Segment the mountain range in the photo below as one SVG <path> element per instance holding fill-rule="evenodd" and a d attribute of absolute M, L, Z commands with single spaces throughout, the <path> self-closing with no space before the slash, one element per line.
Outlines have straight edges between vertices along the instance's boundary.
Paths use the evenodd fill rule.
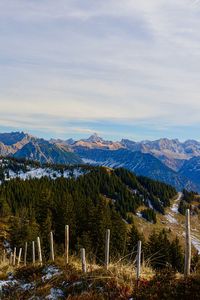
<path fill-rule="evenodd" d="M 120 167 L 126 168 L 139 175 L 145 176 L 168 183 L 174 186 L 179 190 L 185 188 L 200 191 L 200 142 L 193 140 L 188 140 L 182 143 L 177 139 L 171 139 L 164 138 L 153 141 L 145 141 L 137 142 L 126 139 L 119 141 L 109 141 L 105 140 L 96 134 L 91 135 L 88 139 L 75 140 L 71 139 L 66 140 L 54 139 L 47 140 L 35 137 L 29 134 L 22 132 L 13 132 L 9 133 L 0 133 L 0 155 L 5 157 L 8 156 L 38 161 L 42 163 L 73 164 L 83 164 L 102 165 L 113 168 Z"/>

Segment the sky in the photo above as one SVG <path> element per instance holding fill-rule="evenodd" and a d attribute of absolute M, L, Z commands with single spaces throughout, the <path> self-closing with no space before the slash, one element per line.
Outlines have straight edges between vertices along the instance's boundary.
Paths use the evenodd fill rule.
<path fill-rule="evenodd" d="M 122 138 L 129 138 L 134 140 L 155 139 L 162 137 L 200 140 L 200 0 L 56 0 L 0 0 L 0 132 L 15 131 L 22 130 L 46 138 L 54 137 L 63 138 L 80 138 L 88 136 L 94 132 L 108 139 L 120 140 Z"/>

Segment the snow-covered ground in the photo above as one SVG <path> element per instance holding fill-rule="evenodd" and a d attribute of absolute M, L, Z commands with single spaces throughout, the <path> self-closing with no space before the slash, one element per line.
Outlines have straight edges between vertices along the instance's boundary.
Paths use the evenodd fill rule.
<path fill-rule="evenodd" d="M 65 298 L 64 295 L 63 291 L 61 289 L 55 288 L 51 288 L 50 293 L 49 295 L 45 297 L 45 299 L 52 300 L 64 299 Z"/>
<path fill-rule="evenodd" d="M 48 177 L 52 179 L 61 178 L 59 177 L 69 178 L 74 177 L 72 178 L 77 178 L 82 175 L 86 173 L 84 170 L 79 167 L 72 170 L 64 170 L 63 174 L 61 171 L 54 170 L 50 168 L 45 168 L 40 167 L 36 168 L 29 168 L 29 170 L 25 171 L 13 172 L 15 171 L 9 170 L 5 174 L 5 180 L 8 181 L 12 179 L 19 178 L 23 180 L 26 180 L 35 178 L 39 179 L 43 177 Z M 8 172 L 8 177 L 7 175 Z"/>
<path fill-rule="evenodd" d="M 170 212 L 169 213 L 165 215 L 165 217 L 170 224 L 174 224 L 180 225 L 180 229 L 183 230 L 182 235 L 183 236 L 185 236 L 185 229 L 184 225 L 180 224 L 179 224 L 178 219 L 176 219 L 177 216 L 179 212 L 178 211 L 179 202 L 180 202 L 182 195 L 182 193 L 178 193 L 178 197 L 175 199 L 173 204 L 170 208 Z M 195 228 L 191 228 L 191 242 L 192 244 L 199 253 L 200 253 L 200 240 L 196 235 L 197 233 L 198 235 L 198 230 Z M 194 234 L 195 231 L 195 235 Z"/>
<path fill-rule="evenodd" d="M 1 300 L 1 296 L 5 293 L 8 293 L 9 289 L 13 287 L 17 290 L 29 291 L 31 295 L 31 290 L 37 288 L 37 282 L 27 282 L 23 280 L 18 280 L 14 279 L 13 275 L 11 275 L 5 280 L 0 280 L 0 298 Z M 62 274 L 62 271 L 57 268 L 56 266 L 50 265 L 43 269 L 43 276 L 41 277 L 41 281 L 44 282 L 50 281 L 53 278 Z M 44 298 L 40 298 L 33 296 L 28 299 L 47 299 L 52 300 L 65 299 L 65 296 L 62 290 L 59 288 L 54 287 L 50 289 L 50 293 Z"/>
<path fill-rule="evenodd" d="M 182 196 L 182 194 L 183 193 L 179 192 L 177 197 L 174 201 L 173 205 L 170 208 L 170 212 L 167 214 L 165 216 L 168 222 L 172 224 L 178 224 L 178 221 L 176 219 L 176 214 L 178 214 L 178 208 L 180 200 Z"/>
<path fill-rule="evenodd" d="M 178 224 L 177 220 L 175 219 L 171 213 L 168 214 L 164 216 L 166 217 L 166 218 L 169 223 L 174 224 Z"/>
<path fill-rule="evenodd" d="M 198 252 L 199 254 L 200 252 L 200 240 L 198 238 L 193 235 L 191 235 L 191 241 L 193 245 Z"/>
<path fill-rule="evenodd" d="M 172 212 L 177 214 L 178 212 L 179 201 L 181 200 L 182 194 L 180 191 L 178 194 L 178 196 L 174 202 L 171 208 L 171 210 Z"/>
<path fill-rule="evenodd" d="M 60 275 L 63 272 L 60 272 L 60 271 L 57 267 L 53 266 L 49 265 L 51 266 L 49 266 L 43 270 L 44 277 L 43 275 L 42 277 L 42 281 L 46 281 L 51 279 L 52 277 Z"/>

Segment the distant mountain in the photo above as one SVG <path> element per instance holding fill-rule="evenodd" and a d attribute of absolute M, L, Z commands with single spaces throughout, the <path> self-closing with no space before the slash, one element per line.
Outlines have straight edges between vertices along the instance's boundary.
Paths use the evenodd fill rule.
<path fill-rule="evenodd" d="M 31 136 L 23 132 L 12 132 L 10 133 L 0 133 L 0 142 L 7 146 L 11 146 L 16 144 L 26 139 L 30 139 L 31 137 Z"/>
<path fill-rule="evenodd" d="M 171 139 L 164 138 L 153 141 L 142 141 L 138 142 L 127 139 L 123 139 L 120 141 L 113 141 L 105 140 L 95 133 L 88 138 L 79 140 L 69 139 L 68 140 L 56 139 L 46 140 L 35 137 L 23 132 L 12 132 L 10 133 L 4 133 L 0 134 L 0 156 L 10 156 L 18 158 L 24 158 L 38 161 L 44 163 L 79 164 L 83 163 L 82 158 L 84 159 L 85 163 L 89 163 L 114 167 L 118 167 L 122 166 L 138 174 L 161 180 L 176 187 L 179 191 L 183 187 L 200 191 L 199 173 L 198 169 L 200 157 L 200 142 L 193 140 L 188 140 L 182 143 L 177 139 Z"/>
<path fill-rule="evenodd" d="M 51 163 L 72 164 L 79 164 L 83 161 L 74 153 L 69 148 L 67 144 L 62 144 L 61 142 L 57 145 L 46 140 L 37 138 L 23 132 L 13 132 L 9 133 L 4 133 L 0 134 L 0 156 L 12 156 L 16 158 L 24 158 L 38 161 L 42 163 Z"/>
<path fill-rule="evenodd" d="M 42 139 L 33 139 L 13 155 L 16 158 L 24 158 L 33 160 L 38 161 L 42 163 L 50 163 L 69 164 L 77 164 L 82 162 L 80 158 L 75 154 L 71 152 L 67 152 L 65 149 Z"/>
<path fill-rule="evenodd" d="M 100 137 L 95 133 L 96 134 L 91 135 L 88 139 L 84 139 L 76 141 L 72 144 L 72 143 L 69 144 L 72 148 L 83 147 L 91 149 L 103 149 L 116 150 L 122 148 L 124 148 L 123 147 L 120 142 L 105 141 L 105 140 Z"/>
<path fill-rule="evenodd" d="M 77 141 L 70 145 L 73 148 L 82 147 L 90 149 L 107 149 L 111 150 L 126 149 L 133 151 L 133 152 L 138 151 L 150 154 L 157 158 L 167 166 L 173 170 L 176 171 L 180 170 L 183 165 L 185 161 L 190 159 L 193 157 L 200 156 L 200 142 L 193 140 L 188 140 L 184 142 L 181 142 L 177 139 L 171 139 L 163 138 L 158 140 L 152 141 L 145 141 L 137 142 L 127 139 L 123 139 L 119 142 L 106 141 L 97 135 L 95 134 L 88 138 L 89 139 L 81 140 Z"/>
<path fill-rule="evenodd" d="M 134 152 L 126 149 L 121 149 L 114 151 L 98 149 L 88 149 L 80 147 L 76 149 L 76 153 L 82 158 L 84 162 L 93 165 L 98 165 L 105 166 L 113 168 L 117 168 L 122 167 L 127 169 L 133 172 L 138 175 L 142 175 L 154 179 L 162 181 L 176 187 L 179 190 L 183 189 L 183 187 L 197 190 L 199 188 L 186 178 L 178 174 L 166 166 L 160 161 L 151 154 L 145 154 L 138 151 Z"/>
<path fill-rule="evenodd" d="M 179 174 L 183 176 L 187 176 L 187 178 L 188 178 L 196 184 L 200 184 L 200 157 L 194 157 L 187 161 L 185 161 L 185 162 L 181 169 L 180 168 Z"/>
<path fill-rule="evenodd" d="M 1 133 L 0 136 L 0 155 L 4 156 L 13 154 L 16 152 L 29 142 L 32 138 L 33 137 L 28 134 L 26 134 L 22 132 L 13 132 L 9 133 Z"/>
<path fill-rule="evenodd" d="M 129 140 L 122 140 L 121 142 L 124 147 L 132 151 L 140 151 L 144 153 L 149 153 L 153 155 L 163 162 L 167 166 L 176 171 L 180 169 L 184 163 L 184 161 L 189 159 L 195 156 L 200 156 L 200 143 L 196 141 L 189 140 L 185 142 L 181 143 L 178 139 L 174 139 L 170 140 L 170 139 L 163 138 L 155 141 L 149 141 L 133 142 Z"/>

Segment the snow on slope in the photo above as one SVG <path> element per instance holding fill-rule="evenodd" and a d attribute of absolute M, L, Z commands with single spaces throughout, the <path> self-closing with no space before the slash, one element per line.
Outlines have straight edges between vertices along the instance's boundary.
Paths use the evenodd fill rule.
<path fill-rule="evenodd" d="M 177 225 L 182 232 L 182 236 L 186 237 L 185 236 L 185 227 L 184 223 L 182 224 L 180 224 L 178 216 L 180 216 L 179 212 L 178 211 L 179 202 L 180 202 L 182 195 L 182 193 L 178 193 L 178 195 L 176 199 L 174 200 L 173 204 L 170 208 L 170 211 L 165 216 L 166 219 L 169 224 L 173 226 L 173 225 Z M 195 249 L 200 253 L 200 237 L 199 230 L 198 230 L 192 226 L 191 227 L 191 242 Z M 175 229 L 174 227 L 173 229 Z"/>
<path fill-rule="evenodd" d="M 74 177 L 72 178 L 77 178 L 86 173 L 80 168 L 76 168 L 72 170 L 65 170 L 62 174 L 61 171 L 50 169 L 52 168 L 45 168 L 39 167 L 37 168 L 31 168 L 27 171 L 23 171 L 15 172 L 11 170 L 8 170 L 5 175 L 5 180 L 8 181 L 12 179 L 19 178 L 23 180 L 31 179 L 35 178 L 39 179 L 43 177 L 47 177 L 52 179 L 61 178 L 59 177 L 69 178 Z"/>

